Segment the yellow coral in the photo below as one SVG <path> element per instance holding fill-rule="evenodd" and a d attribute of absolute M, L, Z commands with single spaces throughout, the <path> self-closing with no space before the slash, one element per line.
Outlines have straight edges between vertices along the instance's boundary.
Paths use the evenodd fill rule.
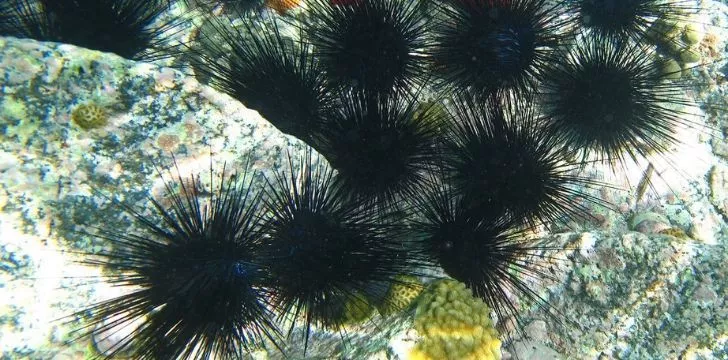
<path fill-rule="evenodd" d="M 396 278 L 396 280 L 390 287 L 381 304 L 378 308 L 381 315 L 386 316 L 402 311 L 410 305 L 415 298 L 417 298 L 423 289 L 423 286 L 416 277 L 402 275 Z"/>
<path fill-rule="evenodd" d="M 86 130 L 102 127 L 108 122 L 108 115 L 105 109 L 100 105 L 93 103 L 86 103 L 78 106 L 72 111 L 71 118 L 74 123 Z"/>
<path fill-rule="evenodd" d="M 423 338 L 410 353 L 409 360 L 497 360 L 501 359 L 500 347 L 501 343 L 489 317 L 490 310 L 483 301 L 473 296 L 470 290 L 463 284 L 453 280 L 441 280 L 436 283 L 424 294 L 417 308 L 414 327 Z"/>

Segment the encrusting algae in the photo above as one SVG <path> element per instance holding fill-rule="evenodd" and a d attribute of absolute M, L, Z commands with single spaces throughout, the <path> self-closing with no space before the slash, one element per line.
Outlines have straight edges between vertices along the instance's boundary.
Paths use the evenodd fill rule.
<path fill-rule="evenodd" d="M 418 333 L 422 336 L 421 340 L 410 353 L 409 360 L 501 360 L 501 342 L 489 316 L 490 310 L 482 300 L 473 296 L 471 292 L 464 284 L 454 280 L 446 279 L 436 282 L 423 294 L 416 311 L 414 326 Z"/>

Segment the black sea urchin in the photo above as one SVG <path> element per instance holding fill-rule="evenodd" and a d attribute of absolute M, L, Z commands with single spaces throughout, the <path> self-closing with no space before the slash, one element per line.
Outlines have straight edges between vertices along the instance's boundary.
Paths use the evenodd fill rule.
<path fill-rule="evenodd" d="M 166 192 L 172 204 L 168 210 L 157 200 L 151 200 L 154 210 L 161 219 L 161 223 L 127 206 L 122 206 L 136 221 L 139 227 L 134 233 L 128 233 L 103 228 L 98 236 L 110 243 L 113 248 L 93 255 L 84 263 L 103 266 L 110 271 L 109 282 L 114 286 L 129 287 L 127 294 L 95 304 L 77 315 L 91 314 L 90 322 L 82 333 L 96 332 L 102 338 L 118 332 L 127 333 L 103 356 L 111 357 L 117 354 L 130 354 L 135 359 L 242 359 L 245 352 L 262 344 L 266 338 L 275 341 L 279 334 L 272 321 L 267 294 L 258 284 L 263 283 L 267 272 L 259 255 L 256 210 L 261 198 L 249 189 L 249 174 L 221 181 L 206 202 L 202 197 L 199 177 L 176 184 L 166 182 Z"/>
<path fill-rule="evenodd" d="M 281 131 L 310 143 L 312 134 L 320 127 L 320 122 L 324 115 L 331 107 L 332 97 L 327 87 L 323 69 L 311 54 L 309 46 L 304 40 L 296 41 L 284 38 L 275 21 L 265 23 L 269 29 L 261 28 L 245 22 L 238 29 L 220 19 L 210 19 L 210 33 L 205 34 L 199 49 L 192 49 L 191 61 L 195 70 L 211 80 L 212 86 L 240 101 L 248 107 L 257 111 Z"/>
<path fill-rule="evenodd" d="M 418 195 L 416 205 L 420 217 L 411 224 L 415 232 L 414 237 L 420 240 L 425 254 L 433 264 L 442 268 L 447 275 L 465 284 L 477 296 L 483 299 L 497 314 L 499 319 L 503 320 L 511 316 L 518 322 L 517 309 L 511 295 L 547 306 L 547 302 L 536 293 L 527 283 L 531 280 L 541 280 L 551 278 L 545 267 L 539 260 L 551 256 L 546 253 L 557 248 L 525 238 L 526 232 L 521 229 L 518 223 L 511 221 L 506 217 L 494 217 L 473 212 L 449 186 L 435 181 L 430 191 Z"/>
<path fill-rule="evenodd" d="M 411 263 L 404 252 L 399 227 L 400 216 L 375 210 L 351 199 L 348 194 L 335 184 L 333 171 L 320 160 L 313 165 L 310 154 L 300 162 L 299 169 L 292 165 L 289 173 L 278 172 L 270 179 L 265 198 L 266 212 L 264 223 L 266 258 L 271 260 L 271 288 L 274 294 L 272 302 L 280 313 L 294 324 L 304 323 L 307 344 L 312 325 L 331 330 L 340 330 L 346 319 L 347 308 L 364 306 L 368 300 L 380 297 L 387 289 L 386 283 L 397 280 L 397 276 L 411 275 Z"/>
<path fill-rule="evenodd" d="M 580 188 L 590 185 L 592 181 L 577 174 L 578 166 L 566 163 L 558 149 L 557 142 L 540 128 L 538 116 L 530 102 L 505 96 L 494 96 L 480 102 L 463 94 L 450 104 L 450 112 L 454 121 L 453 130 L 446 140 L 444 164 L 446 179 L 463 199 L 462 203 L 480 214 L 491 213 L 493 218 L 505 216 L 517 223 L 524 222 L 531 225 L 574 216 L 587 218 L 587 209 L 578 203 L 578 198 L 589 200 L 593 203 L 601 203 L 598 199 L 585 194 Z"/>
<path fill-rule="evenodd" d="M 330 4 L 328 0 L 316 0 L 311 2 L 312 25 L 307 28 L 307 33 L 313 44 L 315 53 L 325 66 L 330 81 L 335 84 L 382 93 L 409 89 L 426 75 L 423 52 L 426 45 L 426 22 L 420 10 L 421 2 L 417 1 L 385 0 L 357 0 L 335 5 Z"/>
<path fill-rule="evenodd" d="M 399 196 L 412 194 L 424 181 L 426 170 L 437 158 L 435 146 L 439 138 L 438 131 L 440 113 L 434 104 L 419 106 L 415 98 L 405 94 L 379 95 L 364 91 L 345 92 L 341 97 L 337 111 L 330 116 L 317 141 L 320 145 L 320 151 L 337 171 L 336 181 L 355 197 L 382 204 L 393 204 Z"/>
<path fill-rule="evenodd" d="M 489 94 L 502 89 L 521 91 L 532 90 L 542 75 L 544 66 L 555 61 L 554 52 L 568 43 L 572 21 L 558 17 L 564 12 L 559 4 L 551 4 L 545 0 L 454 0 L 439 4 L 434 27 L 434 43 L 430 51 L 434 72 L 440 79 L 440 85 L 455 91 L 467 89 L 477 94 Z"/>
<path fill-rule="evenodd" d="M 168 31 L 173 29 L 178 23 L 172 20 L 163 21 L 159 18 L 169 7 L 169 1 L 165 0 L 5 0 L 7 4 L 3 4 L 3 13 L 0 28 L 0 34 L 33 39 L 41 41 L 51 41 L 71 44 L 100 51 L 111 52 L 128 59 L 139 60 L 152 60 L 165 56 L 163 35 Z"/>
<path fill-rule="evenodd" d="M 563 61 L 548 72 L 542 88 L 542 106 L 549 133 L 566 146 L 566 150 L 586 157 L 592 154 L 601 160 L 612 162 L 643 157 L 650 153 L 664 154 L 679 141 L 674 134 L 676 126 L 683 124 L 689 125 L 689 121 L 683 118 L 687 113 L 680 107 L 692 105 L 683 93 L 685 85 L 678 80 L 668 80 L 675 75 L 667 71 L 666 61 L 656 57 L 654 52 L 640 45 L 626 41 L 613 41 L 598 37 L 593 39 L 587 39 L 563 57 Z"/>
<path fill-rule="evenodd" d="M 671 21 L 686 20 L 688 15 L 696 11 L 696 2 L 688 0 L 569 0 L 569 5 L 576 17 L 583 26 L 593 32 L 595 36 L 605 36 L 615 39 L 643 41 L 651 28 L 658 31 L 663 31 L 652 25 L 660 25 L 655 21 Z"/>

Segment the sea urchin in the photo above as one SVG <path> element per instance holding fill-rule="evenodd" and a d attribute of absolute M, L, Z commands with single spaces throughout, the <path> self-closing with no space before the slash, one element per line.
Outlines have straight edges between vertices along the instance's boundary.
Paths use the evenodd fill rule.
<path fill-rule="evenodd" d="M 695 1 L 677 0 L 569 0 L 569 6 L 574 15 L 585 28 L 592 32 L 594 36 L 602 36 L 620 40 L 642 41 L 651 29 L 657 29 L 653 26 L 658 21 L 673 21 L 686 20 L 688 16 L 696 10 Z"/>
<path fill-rule="evenodd" d="M 241 177 L 221 181 L 208 200 L 204 201 L 199 177 L 184 183 L 180 177 L 177 184 L 165 181 L 166 194 L 171 200 L 171 209 L 166 209 L 159 200 L 151 199 L 154 211 L 161 219 L 161 223 L 128 206 L 122 206 L 136 221 L 138 229 L 131 233 L 102 228 L 97 236 L 109 242 L 111 248 L 91 255 L 84 263 L 103 266 L 109 271 L 108 281 L 113 285 L 128 288 L 129 293 L 93 305 L 76 315 L 91 314 L 90 322 L 81 332 L 94 332 L 103 337 L 134 328 L 103 355 L 109 357 L 123 353 L 137 359 L 206 359 L 215 356 L 227 359 L 240 359 L 246 351 L 261 345 L 267 339 L 275 340 L 279 336 L 267 303 L 267 293 L 259 286 L 267 274 L 258 250 L 257 220 L 256 209 L 260 199 L 249 187 L 250 176 L 245 172 Z"/>
<path fill-rule="evenodd" d="M 160 20 L 161 16 L 169 7 L 169 0 L 4 0 L 5 4 L 0 5 L 3 13 L 0 17 L 0 35 L 30 38 L 41 41 L 51 41 L 71 44 L 95 50 L 110 52 L 131 60 L 151 60 L 165 56 L 163 35 L 179 24 L 176 20 Z"/>
<path fill-rule="evenodd" d="M 276 20 L 255 25 L 245 22 L 237 29 L 229 22 L 219 19 L 209 18 L 209 33 L 203 33 L 199 48 L 192 48 L 190 60 L 196 72 L 209 78 L 213 87 L 240 101 L 248 107 L 257 111 L 281 131 L 294 136 L 317 148 L 311 141 L 312 134 L 316 133 L 325 114 L 331 107 L 332 96 L 327 86 L 323 68 L 319 64 L 312 56 L 309 45 L 305 40 L 295 41 L 283 37 Z"/>
<path fill-rule="evenodd" d="M 474 213 L 466 203 L 446 184 L 434 180 L 432 189 L 419 195 L 416 200 L 416 208 L 421 216 L 412 223 L 413 235 L 421 242 L 423 253 L 436 266 L 440 267 L 449 276 L 463 283 L 473 291 L 474 295 L 483 299 L 497 314 L 499 319 L 506 319 L 513 315 L 518 322 L 517 310 L 511 295 L 520 296 L 525 300 L 547 305 L 546 301 L 542 298 L 526 283 L 530 280 L 536 280 L 550 278 L 544 264 L 539 262 L 539 257 L 549 257 L 545 252 L 556 249 L 528 238 L 518 223 L 510 220 L 506 217 L 484 217 Z"/>
<path fill-rule="evenodd" d="M 334 183 L 333 171 L 325 165 L 322 157 L 314 163 L 309 153 L 298 165 L 291 164 L 289 172 L 276 172 L 270 179 L 264 200 L 266 208 L 263 230 L 265 236 L 265 258 L 270 259 L 272 302 L 282 317 L 287 317 L 293 324 L 304 324 L 307 344 L 312 325 L 335 331 L 341 330 L 352 304 L 362 309 L 369 300 L 380 296 L 387 291 L 386 285 L 402 275 L 410 275 L 410 263 L 403 249 L 397 223 L 401 219 L 394 213 L 383 213 L 353 200 Z"/>
<path fill-rule="evenodd" d="M 370 0 L 350 1 L 336 5 L 330 4 L 328 0 L 316 0 L 311 2 L 312 26 L 307 28 L 307 33 L 314 46 L 315 53 L 325 67 L 328 77 L 333 84 L 380 93 L 388 93 L 394 90 L 407 90 L 422 79 L 422 74 L 426 74 L 423 59 L 423 51 L 426 45 L 426 23 L 419 8 L 421 2 L 415 1 L 387 0 Z"/>
<path fill-rule="evenodd" d="M 540 79 L 544 66 L 555 61 L 555 52 L 568 43 L 568 37 L 573 26 L 572 21 L 559 17 L 563 11 L 559 4 L 550 4 L 544 0 L 457 0 L 441 2 L 437 7 L 434 29 L 434 45 L 427 51 L 431 56 L 435 74 L 439 77 L 440 86 L 455 91 L 469 90 L 478 95 L 487 95 L 503 89 L 522 92 L 532 90 Z"/>
<path fill-rule="evenodd" d="M 438 129 L 441 114 L 435 104 L 430 104 L 419 106 L 416 98 L 404 93 L 387 95 L 375 94 L 362 91 L 349 91 L 342 94 L 336 111 L 331 114 L 316 141 L 320 146 L 320 151 L 337 171 L 336 181 L 349 191 L 354 197 L 385 205 L 394 203 L 399 198 L 413 193 L 423 183 L 426 171 L 436 160 L 437 154 L 435 146 L 439 138 Z"/>
<path fill-rule="evenodd" d="M 619 41 L 596 37 L 585 41 L 563 56 L 564 60 L 547 72 L 541 95 L 547 130 L 569 151 L 586 157 L 591 154 L 596 155 L 597 159 L 610 162 L 643 157 L 650 153 L 664 154 L 679 141 L 673 133 L 678 125 L 689 125 L 689 120 L 685 120 L 686 111 L 679 108 L 693 104 L 684 96 L 685 84 L 679 80 L 667 80 L 674 77 L 667 67 L 666 62 L 644 46 L 628 41 Z"/>
<path fill-rule="evenodd" d="M 453 130 L 445 142 L 445 156 L 444 165 L 446 179 L 463 199 L 462 203 L 481 215 L 489 212 L 491 219 L 505 216 L 517 223 L 535 224 L 572 217 L 587 218 L 587 209 L 575 200 L 580 197 L 597 204 L 601 201 L 584 193 L 581 188 L 591 185 L 592 181 L 577 174 L 578 166 L 567 163 L 563 158 L 554 139 L 541 129 L 539 116 L 527 100 L 521 100 L 508 96 L 492 96 L 485 100 L 477 101 L 472 96 L 460 95 L 449 106 L 453 120 Z"/>

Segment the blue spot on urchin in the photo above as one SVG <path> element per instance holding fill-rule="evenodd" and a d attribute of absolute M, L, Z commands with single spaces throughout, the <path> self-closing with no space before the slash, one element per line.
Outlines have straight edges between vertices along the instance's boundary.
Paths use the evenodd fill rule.
<path fill-rule="evenodd" d="M 251 272 L 251 270 L 250 265 L 242 262 L 236 262 L 234 266 L 233 271 L 235 275 L 235 276 L 244 278 L 248 276 Z"/>
<path fill-rule="evenodd" d="M 531 27 L 514 25 L 515 26 L 505 26 L 489 34 L 486 41 L 486 48 L 492 49 L 495 62 L 499 68 L 503 68 L 510 71 L 517 70 L 526 62 L 525 56 L 532 51 L 535 37 L 534 31 Z"/>

